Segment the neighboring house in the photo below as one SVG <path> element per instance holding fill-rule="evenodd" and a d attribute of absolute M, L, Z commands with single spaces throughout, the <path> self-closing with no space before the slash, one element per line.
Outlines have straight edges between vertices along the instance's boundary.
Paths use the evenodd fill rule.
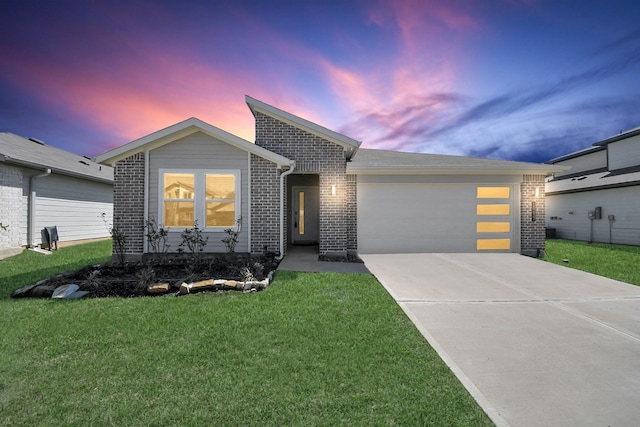
<path fill-rule="evenodd" d="M 595 143 L 591 147 L 553 159 L 546 163 L 553 165 L 571 167 L 567 171 L 554 174 L 546 183 L 547 203 L 547 222 L 549 227 L 555 229 L 557 237 L 579 240 L 634 245 L 640 245 L 640 127 Z"/>
<path fill-rule="evenodd" d="M 255 118 L 255 144 L 194 118 L 189 119 L 114 149 L 97 157 L 95 161 L 115 167 L 114 216 L 117 225 L 127 236 L 126 254 L 136 258 L 150 250 L 142 231 L 145 221 L 152 220 L 168 228 L 171 250 L 176 250 L 183 230 L 197 222 L 209 238 L 206 251 L 224 252 L 224 231 L 241 219 L 242 227 L 236 251 L 256 254 L 268 252 L 284 255 L 288 244 L 318 244 L 320 254 L 345 255 L 348 251 L 362 253 L 413 252 L 519 252 L 536 255 L 544 248 L 544 178 L 560 168 L 547 165 L 440 155 L 405 153 L 359 148 L 360 142 L 247 96 L 246 101 Z"/>
<path fill-rule="evenodd" d="M 41 231 L 48 226 L 57 226 L 59 242 L 64 242 L 106 237 L 110 236 L 100 215 L 105 212 L 108 222 L 112 219 L 113 168 L 98 164 L 87 158 L 51 147 L 36 139 L 28 139 L 9 133 L 0 133 L 0 221 L 9 227 L 5 230 L 0 230 L 0 251 L 8 252 L 25 246 L 32 247 L 41 244 Z"/>

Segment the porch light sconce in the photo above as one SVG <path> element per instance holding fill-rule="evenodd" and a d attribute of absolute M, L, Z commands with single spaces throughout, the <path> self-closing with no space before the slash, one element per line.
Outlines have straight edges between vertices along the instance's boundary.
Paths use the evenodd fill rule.
<path fill-rule="evenodd" d="M 537 187 L 535 189 L 535 197 L 536 199 L 540 197 L 540 189 L 541 188 Z"/>
<path fill-rule="evenodd" d="M 332 196 L 335 196 L 336 194 L 336 187 L 337 186 L 333 185 L 332 184 L 331 191 Z"/>
<path fill-rule="evenodd" d="M 534 201 L 532 201 L 531 210 L 531 221 L 534 222 L 535 222 L 537 218 L 536 211 L 536 202 Z"/>

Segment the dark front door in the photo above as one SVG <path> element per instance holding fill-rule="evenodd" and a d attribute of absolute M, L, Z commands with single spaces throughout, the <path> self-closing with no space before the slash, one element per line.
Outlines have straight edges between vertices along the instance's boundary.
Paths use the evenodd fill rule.
<path fill-rule="evenodd" d="M 307 186 L 294 186 L 292 189 L 292 205 L 293 205 L 291 222 L 292 226 L 292 243 L 297 244 L 307 244 L 318 243 L 319 237 L 319 188 Z"/>

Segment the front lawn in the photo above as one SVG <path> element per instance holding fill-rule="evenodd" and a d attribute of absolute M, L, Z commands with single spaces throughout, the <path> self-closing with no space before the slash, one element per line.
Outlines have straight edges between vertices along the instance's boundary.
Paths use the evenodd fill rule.
<path fill-rule="evenodd" d="M 63 271 L 73 271 L 89 265 L 104 263 L 111 260 L 111 239 L 84 244 L 64 247 L 49 255 L 45 255 L 26 250 L 20 254 L 0 260 L 0 299 L 9 297 L 13 291 L 19 288 L 30 285 Z"/>
<path fill-rule="evenodd" d="M 367 425 L 492 425 L 488 418 L 379 283 L 370 275 L 358 275 L 279 272 L 272 286 L 260 293 L 199 294 L 182 297 L 68 300 L 8 299 L 12 289 L 27 284 L 19 281 L 27 275 L 13 267 L 12 273 L 5 274 L 5 267 L 17 262 L 11 258 L 0 261 L 1 278 L 0 319 L 0 425 Z M 33 259 L 30 264 L 37 270 L 50 271 L 41 264 L 61 253 Z"/>
<path fill-rule="evenodd" d="M 640 247 L 636 246 L 616 245 L 600 243 L 590 243 L 579 241 L 552 239 L 546 241 L 545 260 L 551 262 L 602 276 L 640 286 Z"/>

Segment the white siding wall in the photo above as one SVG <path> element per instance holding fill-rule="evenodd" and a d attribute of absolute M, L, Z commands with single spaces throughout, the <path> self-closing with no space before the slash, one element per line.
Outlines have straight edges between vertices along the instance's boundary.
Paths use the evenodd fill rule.
<path fill-rule="evenodd" d="M 57 226 L 60 242 L 87 239 L 108 237 L 109 233 L 101 217 L 102 212 L 107 214 L 108 221 L 112 222 L 113 202 L 113 185 L 101 183 L 55 174 L 36 179 L 34 184 L 36 192 L 34 240 L 36 244 L 41 243 L 41 230 L 47 226 Z M 29 177 L 24 177 L 27 182 Z"/>
<path fill-rule="evenodd" d="M 615 170 L 625 168 L 627 167 L 640 166 L 640 135 L 634 137 L 611 143 L 608 146 L 609 166 L 609 170 Z"/>
<path fill-rule="evenodd" d="M 566 175 L 603 168 L 607 167 L 607 150 L 603 150 L 570 159 L 557 163 L 558 166 L 571 166 L 571 169 L 565 172 L 556 173 L 555 176 L 560 177 Z"/>
<path fill-rule="evenodd" d="M 159 185 L 159 169 L 208 169 L 241 170 L 241 203 L 240 210 L 243 221 L 243 228 L 236 249 L 238 253 L 248 252 L 249 219 L 248 202 L 249 189 L 248 174 L 248 154 L 244 150 L 238 149 L 199 132 L 191 135 L 149 152 L 149 219 L 158 219 L 160 214 Z M 225 247 L 221 240 L 227 236 L 221 231 L 204 233 L 209 238 L 205 252 L 225 252 Z M 169 241 L 170 246 L 169 251 L 175 252 L 181 242 L 180 234 L 184 229 L 178 229 L 170 232 Z"/>
<path fill-rule="evenodd" d="M 0 164 L 0 222 L 8 226 L 7 230 L 0 230 L 0 249 L 23 246 L 26 245 L 27 235 L 27 226 L 26 222 L 27 214 L 27 201 L 22 168 L 4 164 Z"/>
<path fill-rule="evenodd" d="M 585 241 L 590 240 L 590 229 L 591 225 L 587 212 L 593 210 L 597 206 L 602 207 L 602 219 L 593 221 L 593 241 L 609 243 L 610 231 L 612 243 L 635 245 L 640 245 L 640 186 L 629 187 L 547 196 L 547 225 L 556 228 L 557 237 Z M 614 215 L 616 220 L 611 224 L 607 219 L 608 215 Z M 560 219 L 550 219 L 556 216 Z"/>

